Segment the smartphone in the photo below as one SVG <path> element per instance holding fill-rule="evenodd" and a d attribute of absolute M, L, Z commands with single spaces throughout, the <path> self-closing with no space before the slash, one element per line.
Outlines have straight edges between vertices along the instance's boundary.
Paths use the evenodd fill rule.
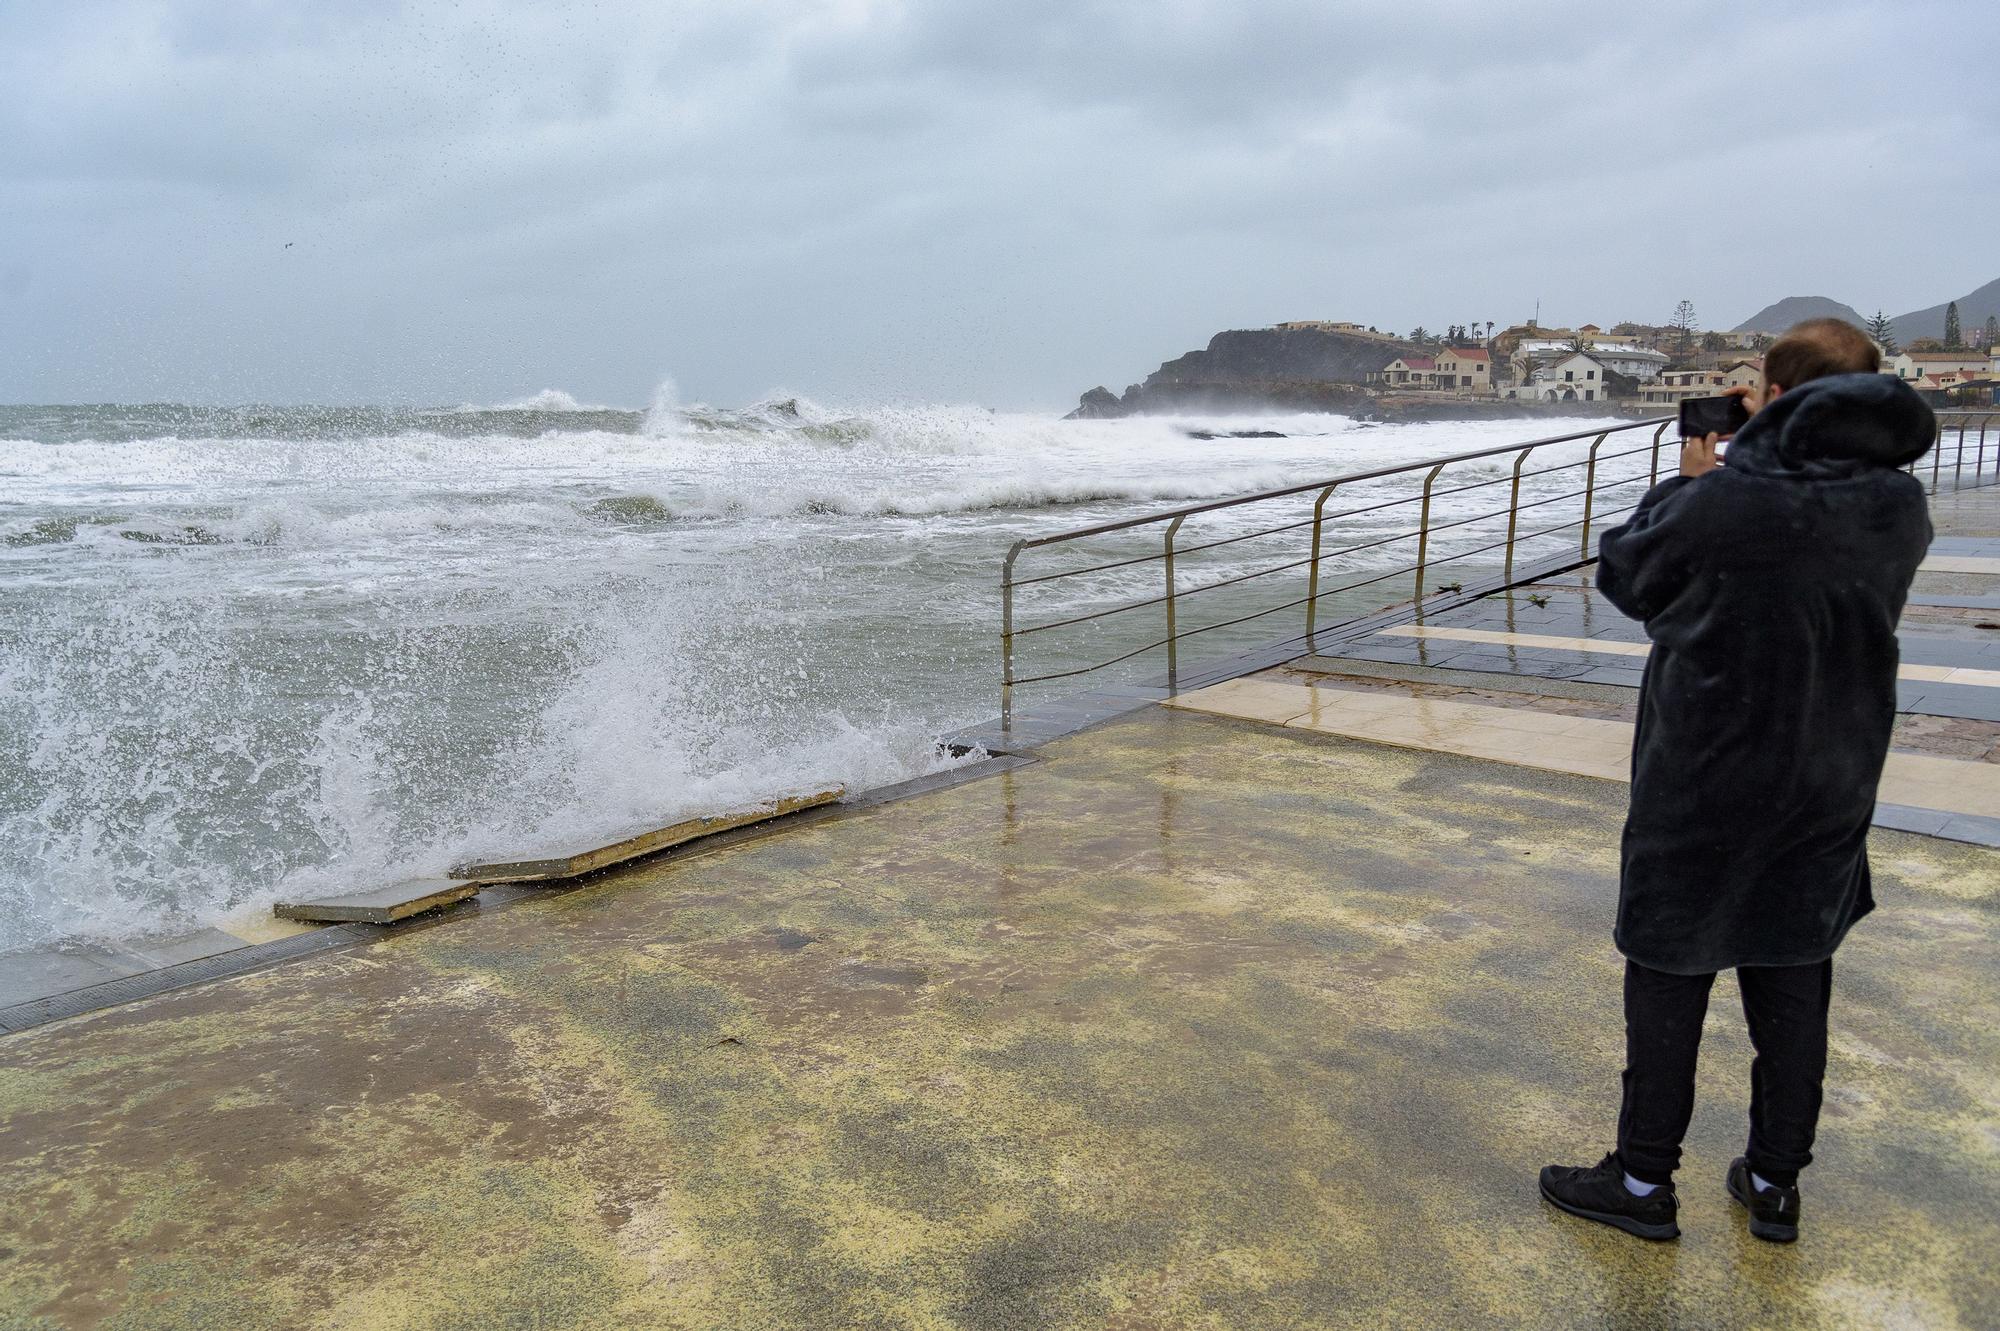
<path fill-rule="evenodd" d="M 1738 395 L 1685 398 L 1679 407 L 1679 431 L 1682 438 L 1698 438 L 1714 433 L 1727 439 L 1749 422 L 1751 416 Z"/>

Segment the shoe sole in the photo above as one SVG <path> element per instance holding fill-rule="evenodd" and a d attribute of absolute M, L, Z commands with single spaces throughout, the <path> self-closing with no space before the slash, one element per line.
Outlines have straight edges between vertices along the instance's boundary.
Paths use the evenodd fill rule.
<path fill-rule="evenodd" d="M 1564 1201 L 1552 1194 L 1544 1185 L 1540 1190 L 1542 1197 L 1552 1205 L 1569 1214 L 1610 1226 L 1648 1241 L 1666 1241 L 1678 1238 L 1680 1233 L 1677 1223 L 1657 1224 L 1646 1224 L 1624 1216 L 1582 1208 Z"/>
<path fill-rule="evenodd" d="M 1799 1232 L 1797 1226 L 1764 1221 L 1757 1218 L 1747 1198 L 1738 1191 L 1733 1178 L 1726 1180 L 1726 1190 L 1733 1201 L 1744 1209 L 1749 1218 L 1748 1225 L 1750 1233 L 1756 1238 L 1775 1243 L 1791 1243 L 1797 1240 Z"/>

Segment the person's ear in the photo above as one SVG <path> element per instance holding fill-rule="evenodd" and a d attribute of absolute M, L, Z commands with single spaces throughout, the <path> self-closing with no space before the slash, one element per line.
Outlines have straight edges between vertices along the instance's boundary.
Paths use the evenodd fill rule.
<path fill-rule="evenodd" d="M 1772 382 L 1765 382 L 1762 404 L 1767 406 L 1785 391 L 1785 386 Z"/>

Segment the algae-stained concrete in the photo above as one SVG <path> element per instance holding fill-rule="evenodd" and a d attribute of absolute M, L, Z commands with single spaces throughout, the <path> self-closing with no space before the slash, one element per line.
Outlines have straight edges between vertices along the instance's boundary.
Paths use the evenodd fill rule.
<path fill-rule="evenodd" d="M 1807 1175 L 1806 1235 L 1791 1249 L 1753 1241 L 1723 1196 L 1720 1173 L 1740 1144 L 1749 1055 L 1727 981 L 1717 987 L 1677 1245 L 1647 1245 L 1549 1211 L 1535 1196 L 1534 1170 L 1549 1160 L 1593 1161 L 1608 1143 L 1619 1068 L 1618 963 L 1607 939 L 1623 786 L 1155 709 L 1049 748 L 1039 765 L 675 862 L 637 866 L 573 894 L 53 1026 L 0 1043 L 0 1327 L 836 1328 L 1555 1326 L 1989 1327 L 2000 1323 L 2000 858 L 1988 850 L 1877 832 L 1882 909 L 1841 953 L 1822 1164 Z"/>

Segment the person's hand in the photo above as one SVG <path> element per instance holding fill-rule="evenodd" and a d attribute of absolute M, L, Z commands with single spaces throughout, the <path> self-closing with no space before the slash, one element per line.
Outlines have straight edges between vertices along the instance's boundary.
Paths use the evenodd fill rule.
<path fill-rule="evenodd" d="M 1680 465 L 1680 475 L 1691 478 L 1705 475 L 1722 465 L 1717 456 L 1717 447 L 1721 437 L 1715 432 L 1705 436 L 1687 439 L 1683 442 Z"/>
<path fill-rule="evenodd" d="M 1761 385 L 1736 385 L 1724 389 L 1720 396 L 1739 398 L 1747 414 L 1754 416 L 1762 404 Z M 1732 438 L 1733 434 L 1722 438 Z"/>

